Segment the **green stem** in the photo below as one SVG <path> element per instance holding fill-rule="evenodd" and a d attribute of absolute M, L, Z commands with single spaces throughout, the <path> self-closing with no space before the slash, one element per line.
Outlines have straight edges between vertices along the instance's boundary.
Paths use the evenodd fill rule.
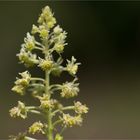
<path fill-rule="evenodd" d="M 35 47 L 35 49 L 42 51 L 43 51 L 43 49 L 38 47 Z"/>
<path fill-rule="evenodd" d="M 27 136 L 26 136 L 25 139 L 28 140 L 38 140 Z"/>
<path fill-rule="evenodd" d="M 66 126 L 64 126 L 60 132 L 60 135 L 63 133 L 66 128 Z"/>
<path fill-rule="evenodd" d="M 47 114 L 47 120 L 48 124 L 47 133 L 48 140 L 53 140 L 53 128 L 52 121 L 52 117 L 51 112 L 52 114 L 51 108 L 49 108 Z M 48 97 L 51 98 L 51 95 L 49 91 L 50 81 L 50 75 L 49 71 L 46 71 L 45 74 L 45 83 L 46 81 L 45 87 L 46 85 L 45 89 L 45 93 L 50 96 Z M 46 46 L 45 44 L 46 47 L 46 49 L 48 52 L 48 46 L 45 42 Z M 45 58 L 47 56 L 47 52 L 45 54 Z"/>
<path fill-rule="evenodd" d="M 59 84 L 54 84 L 50 86 L 50 89 L 55 87 L 60 88 L 62 86 Z"/>
<path fill-rule="evenodd" d="M 40 43 L 36 41 L 35 44 L 43 48 L 45 48 L 45 46 Z"/>
<path fill-rule="evenodd" d="M 54 127 L 58 124 L 62 122 L 64 120 L 58 120 L 53 123 L 53 127 Z"/>
<path fill-rule="evenodd" d="M 68 107 L 64 107 L 60 109 L 55 110 L 52 114 L 53 117 L 56 113 L 67 110 L 73 110 L 74 108 L 74 106 L 66 106 Z"/>
<path fill-rule="evenodd" d="M 52 120 L 51 112 L 51 108 L 49 108 L 47 114 L 48 128 L 48 140 L 53 140 L 53 133 Z M 46 71 L 46 94 L 50 95 L 49 96 L 50 99 L 51 97 L 51 96 L 49 92 L 49 79 L 50 81 L 49 77 L 49 73 L 50 72 Z"/>
<path fill-rule="evenodd" d="M 45 83 L 45 80 L 43 78 L 33 77 L 30 79 L 33 81 L 43 81 L 41 82 Z"/>
<path fill-rule="evenodd" d="M 41 115 L 42 114 L 38 111 L 34 110 L 31 110 L 28 112 Z"/>

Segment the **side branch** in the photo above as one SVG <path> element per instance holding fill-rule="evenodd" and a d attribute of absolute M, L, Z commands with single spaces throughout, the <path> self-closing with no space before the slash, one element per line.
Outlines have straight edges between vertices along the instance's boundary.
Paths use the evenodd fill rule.
<path fill-rule="evenodd" d="M 25 139 L 28 140 L 38 140 L 27 136 L 25 136 Z"/>
<path fill-rule="evenodd" d="M 73 106 L 66 106 L 68 107 L 64 107 L 60 109 L 55 110 L 52 114 L 53 117 L 56 113 L 63 111 L 70 110 L 74 110 L 75 107 Z"/>
<path fill-rule="evenodd" d="M 43 78 L 33 77 L 32 76 L 31 81 L 43 81 L 41 82 L 45 83 L 45 80 Z"/>

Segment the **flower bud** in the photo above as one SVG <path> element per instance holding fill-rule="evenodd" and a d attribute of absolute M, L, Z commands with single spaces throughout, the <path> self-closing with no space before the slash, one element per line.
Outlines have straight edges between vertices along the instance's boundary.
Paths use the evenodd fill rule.
<path fill-rule="evenodd" d="M 38 33 L 39 31 L 39 30 L 37 26 L 33 24 L 32 27 L 31 33 L 34 34 Z"/>
<path fill-rule="evenodd" d="M 61 26 L 57 25 L 53 30 L 54 34 L 58 35 L 59 34 L 63 31 L 62 28 L 59 27 Z"/>
<path fill-rule="evenodd" d="M 56 134 L 55 139 L 56 140 L 63 140 L 63 138 L 60 134 Z"/>

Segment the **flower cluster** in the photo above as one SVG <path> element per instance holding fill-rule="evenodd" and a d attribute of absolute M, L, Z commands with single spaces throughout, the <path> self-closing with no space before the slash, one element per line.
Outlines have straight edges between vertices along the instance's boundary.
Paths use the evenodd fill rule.
<path fill-rule="evenodd" d="M 23 72 L 18 74 L 21 76 L 21 80 L 20 78 L 17 78 L 16 82 L 15 80 L 15 85 L 12 89 L 12 91 L 13 91 L 21 95 L 23 95 L 26 88 L 29 84 L 31 79 L 31 76 L 29 72 L 27 71 Z"/>
<path fill-rule="evenodd" d="M 44 134 L 43 128 L 44 126 L 40 121 L 38 122 L 34 122 L 29 128 L 28 132 L 31 134 L 40 133 Z"/>
<path fill-rule="evenodd" d="M 23 118 L 23 119 L 27 118 L 27 110 L 25 106 L 25 104 L 20 101 L 18 101 L 18 106 L 13 108 L 8 112 L 10 112 L 10 116 L 14 118 L 19 117 Z"/>
<path fill-rule="evenodd" d="M 32 37 L 28 31 L 27 35 L 28 36 L 24 38 L 24 42 L 26 43 L 22 44 L 23 46 L 23 48 L 24 46 L 26 50 L 29 51 L 33 50 L 35 47 L 35 39 L 33 35 Z"/>
<path fill-rule="evenodd" d="M 62 27 L 61 29 L 59 25 L 57 25 L 53 30 L 53 35 L 50 41 L 52 42 L 50 43 L 54 43 L 54 50 L 58 53 L 62 53 L 64 49 L 64 46 L 68 44 L 66 43 L 65 42 L 65 41 L 67 33 L 64 31 L 63 31 Z"/>
<path fill-rule="evenodd" d="M 75 64 L 76 60 L 73 55 L 70 62 L 70 60 L 67 60 L 67 64 L 66 69 L 71 75 L 75 75 L 76 74 L 78 69 L 78 65 L 80 65 L 80 63 L 76 63 Z"/>
<path fill-rule="evenodd" d="M 35 66 L 41 69 L 44 73 L 44 77 L 31 77 L 30 73 L 27 71 L 18 74 L 22 77 L 16 79 L 14 87 L 11 89 L 20 95 L 26 95 L 23 93 L 27 92 L 32 93 L 33 97 L 39 99 L 40 103 L 36 106 L 25 106 L 25 104 L 18 100 L 18 105 L 10 110 L 10 116 L 15 118 L 19 117 L 24 119 L 27 118 L 27 113 L 33 113 L 37 115 L 43 116 L 46 122 L 42 123 L 39 121 L 33 123 L 28 129 L 24 135 L 20 135 L 13 140 L 22 139 L 33 139 L 25 135 L 35 134 L 40 133 L 45 135 L 48 140 L 63 140 L 63 137 L 61 135 L 65 127 L 71 127 L 75 125 L 81 125 L 83 121 L 82 115 L 88 112 L 88 107 L 80 102 L 79 101 L 75 102 L 73 106 L 64 106 L 58 98 L 57 100 L 54 98 L 59 96 L 63 98 L 71 98 L 77 96 L 79 92 L 79 83 L 77 83 L 77 76 L 76 76 L 80 63 L 77 63 L 76 59 L 72 56 L 71 60 L 67 60 L 66 65 L 65 63 L 63 67 L 63 58 L 62 54 L 67 43 L 66 42 L 67 32 L 62 29 L 60 25 L 56 25 L 56 20 L 50 8 L 47 5 L 42 11 L 38 19 L 38 25 L 33 24 L 32 26 L 31 33 L 27 32 L 25 39 L 24 37 L 24 42 L 21 46 L 21 50 L 17 55 L 21 63 L 23 63 L 26 67 L 30 67 Z M 61 72 L 66 72 L 72 76 L 74 80 L 70 82 L 66 82 L 58 84 L 59 83 L 52 84 L 51 77 L 52 75 L 56 76 L 60 76 Z M 61 124 L 62 130 L 56 134 L 55 130 L 57 130 L 57 125 Z M 67 113 L 67 111 L 72 111 L 75 115 L 73 116 Z M 58 95 L 54 96 L 58 93 Z"/>
<path fill-rule="evenodd" d="M 88 112 L 88 107 L 86 105 L 82 105 L 82 103 L 78 101 L 74 103 L 75 112 L 79 114 L 89 113 Z"/>
<path fill-rule="evenodd" d="M 65 127 L 73 127 L 75 125 L 81 125 L 83 120 L 81 116 L 81 115 L 76 116 L 72 116 L 68 114 L 63 114 L 63 117 L 61 118 Z"/>
<path fill-rule="evenodd" d="M 49 29 L 53 27 L 55 25 L 56 21 L 55 16 L 54 18 L 52 11 L 51 13 L 51 9 L 47 6 L 43 9 L 42 8 L 42 12 L 38 20 L 38 23 L 42 25 L 47 25 L 48 30 Z"/>
<path fill-rule="evenodd" d="M 41 108 L 43 109 L 56 108 L 58 105 L 59 107 L 59 105 L 58 101 L 54 99 L 50 99 L 49 95 L 43 94 L 43 95 L 41 98 L 40 96 L 38 97 L 40 101 L 41 104 L 40 105 Z"/>
<path fill-rule="evenodd" d="M 77 79 L 73 79 L 75 80 L 71 82 L 68 82 L 64 83 L 61 87 L 61 94 L 60 92 L 61 96 L 61 97 L 70 98 L 78 95 L 79 90 L 78 85 L 79 87 L 79 83 L 74 83 L 75 81 Z"/>
<path fill-rule="evenodd" d="M 40 57 L 40 61 L 38 66 L 41 67 L 42 70 L 47 71 L 51 70 L 53 67 L 53 62 L 50 58 L 42 59 Z"/>
<path fill-rule="evenodd" d="M 49 34 L 49 32 L 47 28 L 43 25 L 40 25 L 38 28 L 35 24 L 34 26 L 33 24 L 31 33 L 34 34 L 39 33 L 39 36 L 42 38 L 47 38 Z"/>
<path fill-rule="evenodd" d="M 38 63 L 37 56 L 37 55 L 32 53 L 31 51 L 27 51 L 23 44 L 22 43 L 22 47 L 19 54 L 17 54 L 18 57 L 21 63 L 23 63 L 25 66 L 30 67 L 31 67 Z"/>

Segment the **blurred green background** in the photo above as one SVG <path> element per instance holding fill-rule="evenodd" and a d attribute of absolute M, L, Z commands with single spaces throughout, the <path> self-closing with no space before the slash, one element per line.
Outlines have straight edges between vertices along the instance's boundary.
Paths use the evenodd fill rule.
<path fill-rule="evenodd" d="M 57 1 L 49 2 L 45 1 L 11 2 L 2 2 L 1 0 L 0 5 L 0 82 L 0 139 L 7 139 L 10 134 L 16 134 L 21 131 L 24 131 L 33 122 L 34 117 L 30 116 L 28 120 L 12 119 L 9 117 L 8 110 L 12 107 L 16 105 L 18 100 L 26 101 L 26 103 L 34 103 L 36 102 L 29 97 L 22 98 L 12 93 L 10 90 L 17 74 L 25 69 L 23 66 L 18 64 L 18 60 L 15 55 L 19 52 L 20 47 L 27 32 L 31 30 L 32 24 L 35 23 L 41 10 L 44 6 L 49 5 L 53 10 L 58 22 L 68 33 L 68 37 L 67 41 L 69 45 L 66 48 L 64 56 L 69 58 L 72 54 L 82 63 L 78 74 L 80 82 L 80 87 L 81 91 L 79 95 L 79 100 L 86 103 L 90 107 L 90 111 L 86 116 L 82 127 L 70 129 L 65 132 L 65 137 L 73 139 L 84 138 L 90 139 L 99 138 L 117 138 L 128 139 L 140 138 L 140 2 L 71 2 Z M 42 73 L 35 71 L 32 72 L 37 75 L 42 75 Z"/>

